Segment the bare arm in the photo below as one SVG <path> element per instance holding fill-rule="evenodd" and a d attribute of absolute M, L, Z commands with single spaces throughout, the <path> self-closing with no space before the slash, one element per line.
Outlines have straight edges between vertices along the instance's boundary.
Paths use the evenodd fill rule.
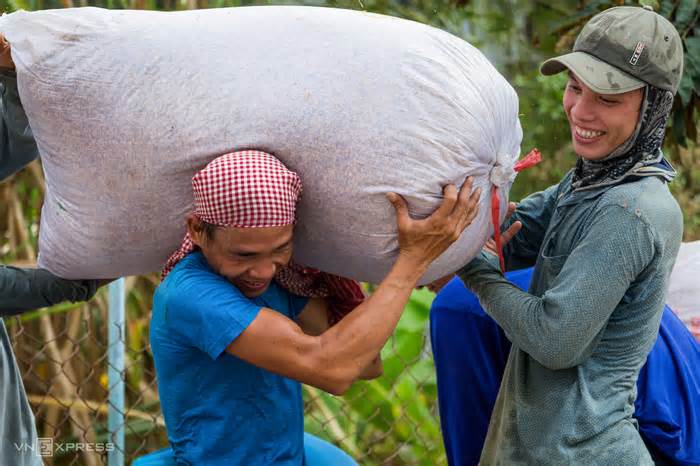
<path fill-rule="evenodd" d="M 322 334 L 329 329 L 328 316 L 327 312 L 328 306 L 326 299 L 312 298 L 304 308 L 296 320 L 303 331 L 308 335 L 317 336 Z M 368 380 L 374 379 L 381 376 L 383 372 L 383 367 L 380 353 L 378 353 L 374 359 L 364 369 L 358 376 L 359 379 Z"/>
<path fill-rule="evenodd" d="M 413 288 L 425 269 L 420 269 L 409 261 L 399 261 L 372 296 L 338 323 L 321 334 L 316 336 L 306 334 L 298 324 L 277 312 L 269 309 L 262 309 L 251 325 L 228 346 L 227 351 L 240 358 L 265 369 L 319 388 L 334 394 L 343 394 L 353 381 L 358 379 L 375 358 L 394 329 Z"/>
<path fill-rule="evenodd" d="M 328 306 L 327 301 L 322 298 L 310 298 L 306 305 L 297 317 L 296 322 L 306 335 L 317 336 L 323 334 L 329 327 L 327 312 Z"/>
<path fill-rule="evenodd" d="M 262 309 L 254 321 L 227 348 L 228 352 L 244 360 L 275 373 L 292 378 L 335 394 L 343 393 L 371 364 L 395 328 L 413 288 L 432 262 L 454 242 L 471 222 L 476 214 L 480 190 L 472 192 L 470 179 L 458 194 L 454 185 L 445 188 L 445 198 L 440 208 L 428 219 L 418 221 L 410 218 L 405 201 L 395 194 L 388 196 L 397 211 L 400 251 L 394 266 L 373 294 L 337 324 L 318 335 L 307 335 L 298 324 L 272 310 Z"/>

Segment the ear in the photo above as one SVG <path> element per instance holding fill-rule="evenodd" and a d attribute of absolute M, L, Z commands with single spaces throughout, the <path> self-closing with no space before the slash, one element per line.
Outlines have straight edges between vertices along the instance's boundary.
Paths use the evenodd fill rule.
<path fill-rule="evenodd" d="M 202 221 L 197 216 L 191 213 L 186 216 L 187 230 L 192 240 L 195 245 L 201 248 L 204 241 L 206 241 L 205 234 L 202 227 Z"/>

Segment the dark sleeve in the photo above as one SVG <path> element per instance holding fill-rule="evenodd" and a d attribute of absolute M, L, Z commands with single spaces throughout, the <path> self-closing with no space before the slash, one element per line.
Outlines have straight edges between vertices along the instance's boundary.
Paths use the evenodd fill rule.
<path fill-rule="evenodd" d="M 68 280 L 60 278 L 43 269 L 25 269 L 7 266 L 0 266 L 0 316 L 4 316 L 21 313 L 26 311 L 54 305 L 64 301 L 76 302 L 89 300 L 95 294 L 97 287 L 97 280 Z"/>
<path fill-rule="evenodd" d="M 7 178 L 25 166 L 38 157 L 38 150 L 26 115 L 19 98 L 16 78 L 13 72 L 4 71 L 0 73 L 0 123 L 0 180 Z"/>

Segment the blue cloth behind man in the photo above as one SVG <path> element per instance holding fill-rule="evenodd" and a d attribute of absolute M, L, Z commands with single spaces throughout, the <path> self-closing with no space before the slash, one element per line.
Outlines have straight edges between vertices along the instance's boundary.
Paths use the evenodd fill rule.
<path fill-rule="evenodd" d="M 454 278 L 438 294 L 431 308 L 431 338 L 437 373 L 439 403 L 442 429 L 448 461 L 451 466 L 465 466 L 478 464 L 493 407 L 497 396 L 511 344 L 497 323 L 485 313 L 476 296 L 469 291 L 460 279 Z M 663 314 L 659 336 L 639 375 L 635 417 L 639 421 L 641 434 L 653 455 L 670 463 L 683 466 L 700 464 L 700 346 L 678 318 L 666 307 Z M 532 275 L 532 268 L 507 273 L 506 277 L 522 289 L 527 289 Z"/>

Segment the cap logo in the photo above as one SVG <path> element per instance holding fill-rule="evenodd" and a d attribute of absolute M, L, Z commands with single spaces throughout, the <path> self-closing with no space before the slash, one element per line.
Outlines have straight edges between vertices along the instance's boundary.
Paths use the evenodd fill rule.
<path fill-rule="evenodd" d="M 645 46 L 644 42 L 639 41 L 637 45 L 631 58 L 629 62 L 632 66 L 636 65 L 645 47 Z"/>

